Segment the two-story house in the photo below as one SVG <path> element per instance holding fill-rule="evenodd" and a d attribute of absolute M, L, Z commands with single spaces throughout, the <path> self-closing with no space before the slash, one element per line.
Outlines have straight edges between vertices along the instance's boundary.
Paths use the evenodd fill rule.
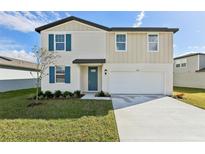
<path fill-rule="evenodd" d="M 192 53 L 184 55 L 174 58 L 174 86 L 183 87 L 203 88 L 205 89 L 205 53 Z"/>
<path fill-rule="evenodd" d="M 132 27 L 114 27 L 110 28 L 85 20 L 72 16 L 58 21 L 36 28 L 36 31 L 40 33 L 41 41 L 41 47 L 46 49 L 50 52 L 54 52 L 59 55 L 59 56 L 54 65 L 47 70 L 48 76 L 43 77 L 41 86 L 43 91 L 47 90 L 54 91 L 56 90 L 67 91 L 81 90 L 83 92 L 94 92 L 102 90 L 114 94 L 160 94 L 171 95 L 173 88 L 173 33 L 177 32 L 178 28 L 150 27 L 140 27 L 136 28 Z"/>

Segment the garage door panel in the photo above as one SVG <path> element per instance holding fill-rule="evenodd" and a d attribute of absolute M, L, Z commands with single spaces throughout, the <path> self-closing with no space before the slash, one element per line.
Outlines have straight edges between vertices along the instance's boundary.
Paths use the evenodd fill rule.
<path fill-rule="evenodd" d="M 110 92 L 112 93 L 139 94 L 163 94 L 164 84 L 163 80 L 164 82 L 163 73 L 161 72 L 111 72 L 110 79 Z"/>

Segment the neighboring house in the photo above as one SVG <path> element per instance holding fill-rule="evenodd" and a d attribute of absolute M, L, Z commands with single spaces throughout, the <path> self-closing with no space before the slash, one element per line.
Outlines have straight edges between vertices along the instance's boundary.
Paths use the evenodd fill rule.
<path fill-rule="evenodd" d="M 174 86 L 185 87 L 204 88 L 205 88 L 205 53 L 190 53 L 192 54 L 188 54 L 174 58 Z"/>
<path fill-rule="evenodd" d="M 21 89 L 32 88 L 34 87 L 36 83 L 37 73 L 36 64 L 29 62 L 12 58 L 4 57 L 5 56 L 0 56 L 0 92 L 3 92 L 13 90 Z"/>
<path fill-rule="evenodd" d="M 110 28 L 85 20 L 72 16 L 34 29 L 41 34 L 41 47 L 46 49 L 50 52 L 55 52 L 56 54 L 61 56 L 56 60 L 55 65 L 51 66 L 47 71 L 49 75 L 43 78 L 41 86 L 43 91 L 47 90 L 54 91 L 56 90 L 67 91 L 81 90 L 83 92 L 93 92 L 102 90 L 114 94 L 162 94 L 171 95 L 173 88 L 173 34 L 179 30 L 175 28 L 149 27 L 141 27 L 137 28 L 131 27 L 116 27 Z"/>

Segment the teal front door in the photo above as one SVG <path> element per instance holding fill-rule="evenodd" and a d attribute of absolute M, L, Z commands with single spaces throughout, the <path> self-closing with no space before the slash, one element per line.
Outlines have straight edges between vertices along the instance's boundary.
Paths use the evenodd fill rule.
<path fill-rule="evenodd" d="M 97 91 L 98 87 L 98 68 L 96 67 L 88 67 L 88 90 L 91 91 Z"/>

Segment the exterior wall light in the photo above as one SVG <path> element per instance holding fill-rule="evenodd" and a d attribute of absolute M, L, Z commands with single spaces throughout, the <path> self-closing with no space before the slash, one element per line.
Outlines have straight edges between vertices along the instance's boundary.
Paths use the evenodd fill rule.
<path fill-rule="evenodd" d="M 107 69 L 104 70 L 105 75 L 107 75 Z"/>

